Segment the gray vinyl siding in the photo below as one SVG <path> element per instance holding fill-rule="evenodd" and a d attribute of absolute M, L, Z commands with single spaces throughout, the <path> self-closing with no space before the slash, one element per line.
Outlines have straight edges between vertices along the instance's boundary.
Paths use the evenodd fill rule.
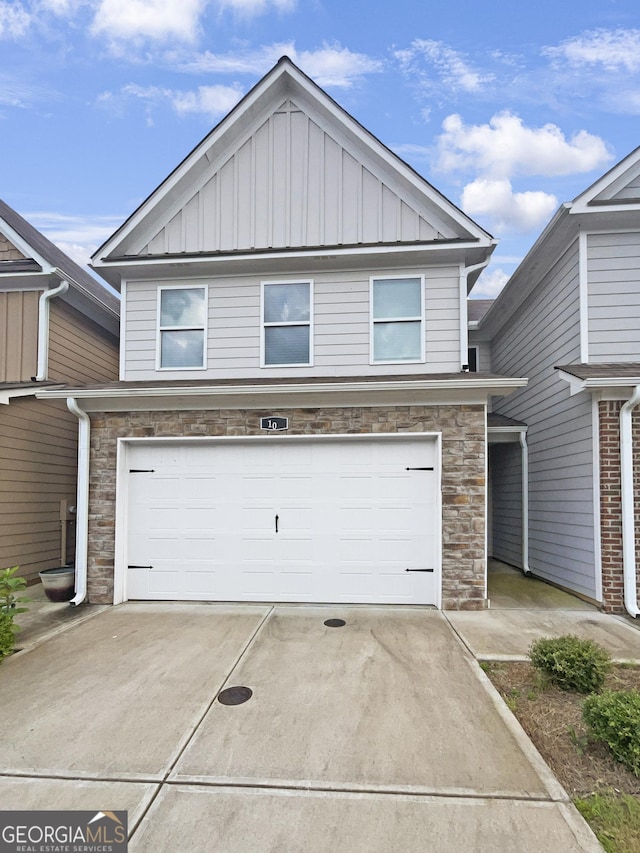
<path fill-rule="evenodd" d="M 491 476 L 492 524 L 492 557 L 523 569 L 522 560 L 522 462 L 520 443 L 500 443 L 489 446 L 489 453 Z"/>
<path fill-rule="evenodd" d="M 602 363 L 640 360 L 640 231 L 627 233 L 589 234 L 587 239 L 588 299 L 589 329 L 589 362 Z"/>
<path fill-rule="evenodd" d="M 381 179 L 378 175 L 379 165 L 367 160 L 353 142 L 341 139 L 338 128 L 327 129 L 321 117 L 312 115 L 313 107 L 288 100 L 264 120 L 255 132 L 236 148 L 225 149 L 224 157 L 213 163 L 202 160 L 203 176 L 193 194 L 179 202 L 179 208 L 169 214 L 170 219 L 138 252 L 140 256 L 169 253 L 226 251 L 298 246 L 325 246 L 439 239 L 445 233 L 434 211 L 422 210 L 422 202 L 412 198 L 407 188 L 394 185 L 398 178 Z"/>
<path fill-rule="evenodd" d="M 584 395 L 570 396 L 567 384 L 559 378 L 554 366 L 580 361 L 578 249 L 575 242 L 539 284 L 517 313 L 494 337 L 492 344 L 492 367 L 495 372 L 529 377 L 529 386 L 495 402 L 494 411 L 528 424 L 529 468 L 529 567 L 534 574 L 595 598 L 596 592 L 594 547 L 592 413 L 590 396 Z"/>
<path fill-rule="evenodd" d="M 456 372 L 460 370 L 460 342 L 459 275 L 456 267 L 406 271 L 408 275 L 425 274 L 425 331 L 426 363 L 414 364 L 371 365 L 369 361 L 370 316 L 369 311 L 370 278 L 367 273 L 350 271 L 341 273 L 303 274 L 299 276 L 242 277 L 211 279 L 192 279 L 191 284 L 208 284 L 208 319 L 207 368 L 203 370 L 156 371 L 157 290 L 160 285 L 185 284 L 188 280 L 127 282 L 126 294 L 125 329 L 125 379 L 131 381 L 152 379 L 217 378 L 255 378 L 259 376 L 344 375 Z M 312 279 L 314 283 L 314 307 L 313 366 L 300 368 L 260 368 L 261 307 L 260 302 L 261 281 L 292 281 Z M 370 274 L 378 276 L 403 274 L 397 271 L 372 270 Z"/>
<path fill-rule="evenodd" d="M 469 334 L 468 343 L 470 348 L 473 347 L 477 348 L 477 364 L 479 372 L 491 372 L 491 342 L 484 340 L 478 340 L 475 332 L 471 331 Z"/>

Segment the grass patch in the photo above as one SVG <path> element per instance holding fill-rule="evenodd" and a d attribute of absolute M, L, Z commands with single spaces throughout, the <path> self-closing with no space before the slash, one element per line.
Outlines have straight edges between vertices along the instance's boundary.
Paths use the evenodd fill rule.
<path fill-rule="evenodd" d="M 591 827 L 607 853 L 638 853 L 640 849 L 640 797 L 610 791 L 597 793 L 575 800 L 575 805 Z"/>

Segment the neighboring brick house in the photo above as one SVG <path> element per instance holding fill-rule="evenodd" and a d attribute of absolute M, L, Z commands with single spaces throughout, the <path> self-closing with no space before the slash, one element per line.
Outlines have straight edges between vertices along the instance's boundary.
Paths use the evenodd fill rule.
<path fill-rule="evenodd" d="M 639 426 L 640 380 L 640 152 L 638 148 L 568 205 L 562 206 L 471 334 L 472 342 L 489 358 L 492 370 L 528 376 L 529 384 L 509 397 L 495 402 L 493 411 L 521 423 L 527 441 L 492 449 L 493 528 L 491 550 L 494 556 L 601 604 L 604 610 L 638 615 L 638 584 L 640 576 Z"/>
<path fill-rule="evenodd" d="M 73 555 L 76 488 L 78 421 L 62 401 L 36 400 L 35 393 L 45 386 L 108 380 L 117 377 L 119 299 L 63 253 L 6 204 L 0 200 L 0 568 L 19 565 L 21 574 L 32 580 L 40 570 L 65 564 Z"/>
<path fill-rule="evenodd" d="M 79 575 L 78 600 L 118 603 L 128 599 L 418 603 L 448 608 L 486 608 L 486 418 L 488 398 L 522 387 L 526 380 L 468 370 L 467 295 L 496 245 L 493 239 L 353 119 L 284 56 L 94 255 L 93 267 L 123 295 L 120 381 L 46 393 L 53 400 L 70 394 L 79 413 L 81 440 L 91 446 L 91 457 L 81 473 L 88 500 L 79 499 Z"/>

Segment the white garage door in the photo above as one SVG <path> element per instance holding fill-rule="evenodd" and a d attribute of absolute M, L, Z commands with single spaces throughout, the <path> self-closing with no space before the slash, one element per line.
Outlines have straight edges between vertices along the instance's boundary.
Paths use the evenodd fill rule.
<path fill-rule="evenodd" d="M 439 505 L 437 500 L 436 443 L 432 437 L 413 438 L 309 440 L 272 438 L 256 441 L 181 442 L 131 443 L 127 458 L 128 498 L 127 597 L 131 599 L 178 600 L 406 603 L 435 604 L 439 579 Z"/>

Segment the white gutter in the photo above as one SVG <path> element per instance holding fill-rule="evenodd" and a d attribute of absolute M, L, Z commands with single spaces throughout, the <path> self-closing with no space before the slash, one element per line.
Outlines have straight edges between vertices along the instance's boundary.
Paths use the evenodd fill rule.
<path fill-rule="evenodd" d="M 637 587 L 635 533 L 634 476 L 633 465 L 632 420 L 632 411 L 640 402 L 640 385 L 636 385 L 632 395 L 623 405 L 620 412 L 620 455 L 621 477 L 622 520 L 623 571 L 624 583 L 624 601 L 626 610 L 632 616 L 637 618 L 640 614 L 637 599 L 638 592 Z"/>
<path fill-rule="evenodd" d="M 36 381 L 42 381 L 48 378 L 49 329 L 49 303 L 53 298 L 66 292 L 69 287 L 69 281 L 63 277 L 60 283 L 56 288 L 50 290 L 44 291 L 39 300 L 38 327 L 37 362 L 37 370 Z M 62 275 L 59 270 L 55 270 L 56 274 Z"/>
<path fill-rule="evenodd" d="M 468 365 L 468 333 L 469 329 L 468 316 L 468 305 L 467 307 L 468 294 L 467 283 L 469 274 L 477 270 L 486 268 L 492 258 L 490 256 L 483 261 L 477 264 L 465 267 L 462 264 L 460 268 L 459 291 L 460 311 L 460 350 L 461 366 Z"/>
<path fill-rule="evenodd" d="M 529 559 L 529 531 L 528 527 L 529 519 L 528 484 L 528 447 L 526 437 L 526 433 L 523 429 L 519 434 L 519 438 L 522 454 L 521 464 L 522 476 L 522 555 L 523 571 L 525 575 L 530 574 Z"/>
<path fill-rule="evenodd" d="M 69 602 L 73 606 L 77 606 L 85 600 L 87 592 L 88 525 L 89 477 L 90 417 L 78 405 L 76 399 L 72 397 L 67 397 L 67 406 L 70 411 L 79 418 L 78 444 L 78 461 L 77 480 L 76 535 L 75 580 L 75 597 Z"/>

